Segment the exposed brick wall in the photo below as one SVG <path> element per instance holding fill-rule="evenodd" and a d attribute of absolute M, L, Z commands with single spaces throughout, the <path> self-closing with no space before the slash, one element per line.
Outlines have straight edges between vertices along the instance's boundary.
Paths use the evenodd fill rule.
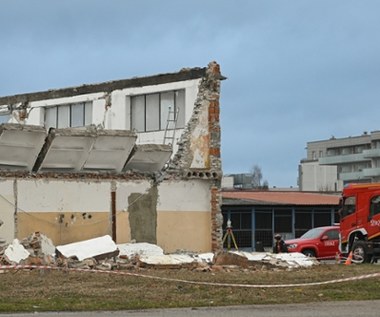
<path fill-rule="evenodd" d="M 208 178 L 209 177 L 220 182 L 222 174 L 221 169 L 220 149 L 221 139 L 219 114 L 220 82 L 222 77 L 219 66 L 216 62 L 210 62 L 207 68 L 205 76 L 200 81 L 197 99 L 196 99 L 192 116 L 184 131 L 178 144 L 178 150 L 169 166 L 167 171 L 173 175 L 180 172 L 184 178 L 193 177 L 198 178 L 201 176 Z M 191 167 L 195 154 L 194 149 L 197 145 L 197 131 L 207 129 L 207 132 L 202 139 L 207 141 L 207 145 L 203 144 L 196 149 L 201 151 L 204 156 L 204 166 L 200 168 L 193 168 Z M 206 123 L 202 120 L 206 112 Z"/>
<path fill-rule="evenodd" d="M 222 250 L 222 240 L 223 230 L 222 232 L 223 217 L 221 211 L 221 194 L 220 187 L 214 186 L 211 189 L 211 222 L 212 228 L 211 244 L 212 242 L 211 248 L 213 252 L 216 252 Z"/>
<path fill-rule="evenodd" d="M 220 80 L 218 80 L 221 75 L 219 65 L 214 62 L 209 64 L 206 73 L 210 80 L 211 88 L 209 98 L 209 108 L 208 119 L 210 140 L 209 151 L 210 161 L 211 165 L 210 168 L 215 171 L 218 171 L 218 175 L 221 177 L 222 173 L 221 162 L 221 155 L 220 151 L 221 143 L 220 114 L 220 107 L 219 103 L 220 91 Z M 219 178 L 211 189 L 211 206 L 212 242 L 211 250 L 215 252 L 222 249 L 222 240 L 223 230 L 222 232 L 223 217 L 221 213 L 221 194 L 220 183 L 221 179 Z"/>
<path fill-rule="evenodd" d="M 171 162 L 167 171 L 170 177 L 194 178 L 210 179 L 210 184 L 211 200 L 210 204 L 211 208 L 211 230 L 212 234 L 211 241 L 212 245 L 211 248 L 213 252 L 222 249 L 222 228 L 223 218 L 221 212 L 221 202 L 220 187 L 222 174 L 221 161 L 221 151 L 220 106 L 219 102 L 220 96 L 220 82 L 222 78 L 219 65 L 215 62 L 210 62 L 207 68 L 205 76 L 201 80 L 199 86 L 198 95 L 194 107 L 193 114 L 178 144 L 179 146 L 178 151 Z M 202 155 L 204 166 L 194 168 L 195 155 Z M 200 132 L 205 134 L 199 136 Z"/>

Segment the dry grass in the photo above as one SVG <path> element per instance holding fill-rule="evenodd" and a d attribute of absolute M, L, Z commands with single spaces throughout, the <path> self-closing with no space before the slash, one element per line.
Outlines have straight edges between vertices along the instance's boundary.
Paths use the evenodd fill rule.
<path fill-rule="evenodd" d="M 346 300 L 380 299 L 380 277 L 368 279 L 320 286 L 300 286 L 288 288 L 238 288 L 226 286 L 210 286 L 167 281 L 133 276 L 76 272 L 28 270 L 6 272 L 0 275 L 0 312 L 63 310 L 109 310 L 172 307 L 185 307 L 277 303 L 295 303 L 315 301 Z M 321 281 L 358 276 L 371 273 L 380 272 L 380 265 L 321 265 L 316 267 L 291 271 L 277 270 L 243 270 L 227 272 L 198 272 L 185 269 L 175 270 L 141 270 L 132 272 L 145 275 L 195 281 L 243 284 L 283 284 Z"/>

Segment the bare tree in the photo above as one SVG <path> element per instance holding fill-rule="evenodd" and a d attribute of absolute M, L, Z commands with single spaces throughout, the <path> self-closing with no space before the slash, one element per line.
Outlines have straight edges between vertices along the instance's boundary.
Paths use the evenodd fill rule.
<path fill-rule="evenodd" d="M 255 188 L 260 188 L 261 186 L 262 174 L 261 167 L 257 165 L 254 165 L 251 172 L 252 172 L 252 187 Z"/>
<path fill-rule="evenodd" d="M 251 170 L 252 178 L 252 188 L 259 189 L 268 189 L 269 187 L 268 181 L 266 180 L 265 179 L 263 183 L 262 181 L 263 177 L 261 168 L 260 166 L 255 164 L 252 168 Z"/>

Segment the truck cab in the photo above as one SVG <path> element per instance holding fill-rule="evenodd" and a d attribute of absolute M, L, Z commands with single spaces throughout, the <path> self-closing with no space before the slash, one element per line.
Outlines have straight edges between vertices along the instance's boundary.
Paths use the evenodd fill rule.
<path fill-rule="evenodd" d="M 380 253 L 380 183 L 364 183 L 362 184 L 349 184 L 343 189 L 341 201 L 341 207 L 339 211 L 340 215 L 340 240 L 339 247 L 342 254 L 347 254 L 352 250 L 354 260 L 361 262 L 368 262 Z"/>

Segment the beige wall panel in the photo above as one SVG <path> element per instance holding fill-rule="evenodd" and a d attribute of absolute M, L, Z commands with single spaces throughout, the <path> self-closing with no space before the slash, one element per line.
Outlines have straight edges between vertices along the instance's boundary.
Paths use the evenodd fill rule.
<path fill-rule="evenodd" d="M 14 183 L 12 179 L 11 181 L 0 181 L 0 219 L 3 223 L 0 227 L 0 239 L 4 239 L 8 243 L 14 239 L 15 233 L 14 215 L 15 209 L 15 204 L 13 186 Z"/>
<path fill-rule="evenodd" d="M 211 209 L 210 185 L 210 181 L 206 180 L 195 180 L 189 181 L 167 181 L 160 184 L 158 188 L 158 204 L 157 209 L 161 211 L 190 211 L 197 212 L 195 211 L 203 212 Z"/>
<path fill-rule="evenodd" d="M 211 219 L 210 212 L 206 211 L 207 212 L 188 212 L 162 211 L 158 212 L 157 245 L 163 248 L 165 252 L 173 252 L 177 250 L 184 250 L 196 252 L 211 252 Z"/>
<path fill-rule="evenodd" d="M 131 241 L 131 236 L 129 220 L 129 213 L 127 212 L 121 211 L 123 212 L 117 212 L 116 223 L 116 242 L 119 243 L 127 243 Z"/>
<path fill-rule="evenodd" d="M 110 211 L 111 199 L 111 183 L 106 181 L 100 182 L 86 182 L 62 180 L 18 180 L 17 185 L 18 208 L 28 212 L 53 212 L 57 211 L 62 212 L 101 212 Z"/>
<path fill-rule="evenodd" d="M 108 234 L 111 235 L 111 230 L 108 212 L 85 213 L 71 212 L 52 212 L 48 213 L 44 212 L 32 212 L 34 213 L 19 212 L 17 217 L 18 227 L 17 239 L 22 239 L 27 237 L 34 232 L 38 231 L 46 235 L 53 241 L 54 245 L 60 245 L 85 240 L 101 236 Z"/>

